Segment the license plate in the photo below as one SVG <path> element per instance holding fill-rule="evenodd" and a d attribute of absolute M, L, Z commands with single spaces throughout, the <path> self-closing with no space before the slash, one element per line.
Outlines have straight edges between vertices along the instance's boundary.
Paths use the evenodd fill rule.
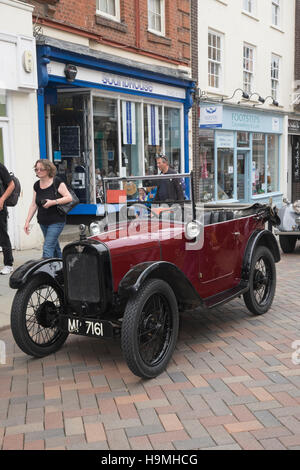
<path fill-rule="evenodd" d="M 74 317 L 63 317 L 61 320 L 61 326 L 63 330 L 68 332 L 72 334 L 76 334 L 86 336 L 99 337 L 113 337 L 113 329 L 111 324 L 107 321 L 101 321 L 89 319 L 81 319 Z"/>

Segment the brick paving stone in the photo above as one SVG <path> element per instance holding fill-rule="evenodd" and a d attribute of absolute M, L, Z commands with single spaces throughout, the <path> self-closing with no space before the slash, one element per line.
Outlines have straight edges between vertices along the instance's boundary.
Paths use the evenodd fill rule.
<path fill-rule="evenodd" d="M 125 450 L 130 449 L 130 446 L 125 432 L 122 428 L 117 430 L 111 431 L 107 431 L 107 439 L 110 451 L 111 450 Z"/>
<path fill-rule="evenodd" d="M 136 436 L 138 437 L 133 437 L 129 439 L 129 443 L 132 450 L 151 450 L 153 449 L 149 440 L 147 436 Z"/>
<path fill-rule="evenodd" d="M 239 432 L 233 434 L 233 437 L 241 447 L 244 450 L 262 450 L 264 449 L 260 442 L 253 437 L 253 435 L 248 432 Z"/>
<path fill-rule="evenodd" d="M 84 432 L 83 424 L 82 419 L 81 417 L 79 417 L 75 418 L 65 419 L 65 425 L 66 435 L 68 436 L 72 435 L 83 434 Z"/>
<path fill-rule="evenodd" d="M 274 438 L 272 439 L 266 439 L 260 440 L 260 444 L 264 447 L 265 450 L 285 450 L 286 448 L 278 439 Z"/>
<path fill-rule="evenodd" d="M 24 450 L 44 450 L 45 448 L 45 444 L 44 440 L 39 440 L 37 441 L 25 442 L 24 446 Z"/>
<path fill-rule="evenodd" d="M 164 428 L 167 432 L 170 431 L 175 431 L 183 429 L 183 426 L 179 420 L 176 414 L 175 413 L 173 414 L 159 414 L 159 417 L 162 423 Z"/>
<path fill-rule="evenodd" d="M 89 443 L 101 441 L 106 441 L 106 437 L 104 428 L 102 423 L 85 423 L 84 425 L 86 437 L 87 442 Z"/>
<path fill-rule="evenodd" d="M 24 436 L 23 434 L 16 434 L 12 435 L 4 436 L 2 448 L 2 450 L 23 450 L 23 446 Z"/>

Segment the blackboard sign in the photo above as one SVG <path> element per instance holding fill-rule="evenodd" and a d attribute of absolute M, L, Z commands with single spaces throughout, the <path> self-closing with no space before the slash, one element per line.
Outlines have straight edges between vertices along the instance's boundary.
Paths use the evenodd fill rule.
<path fill-rule="evenodd" d="M 294 141 L 292 149 L 292 159 L 293 165 L 292 163 L 292 168 L 293 176 L 292 174 L 293 179 L 293 182 L 300 182 L 300 142 L 297 138 L 297 141 Z"/>
<path fill-rule="evenodd" d="M 80 157 L 80 126 L 59 126 L 58 131 L 59 129 L 59 146 L 61 153 L 61 157 Z"/>

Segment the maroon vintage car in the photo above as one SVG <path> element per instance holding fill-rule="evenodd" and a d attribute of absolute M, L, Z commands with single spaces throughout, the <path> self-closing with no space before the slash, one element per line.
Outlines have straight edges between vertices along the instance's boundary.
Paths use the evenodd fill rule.
<path fill-rule="evenodd" d="M 69 244 L 63 249 L 63 259 L 32 260 L 26 263 L 15 271 L 10 279 L 10 287 L 18 289 L 11 310 L 11 328 L 17 344 L 26 354 L 41 357 L 57 351 L 65 341 L 69 333 L 103 338 L 120 338 L 123 353 L 129 367 L 135 375 L 147 378 L 155 377 L 164 370 L 173 353 L 178 335 L 180 311 L 195 309 L 201 314 L 201 310 L 214 307 L 242 295 L 249 310 L 256 315 L 264 314 L 270 308 L 275 294 L 276 280 L 275 263 L 281 259 L 276 240 L 271 231 L 265 229 L 266 223 L 278 223 L 278 219 L 270 206 L 258 204 L 246 207 L 228 205 L 197 207 L 193 201 L 183 201 L 158 207 L 148 202 L 139 202 L 132 200 L 126 207 L 126 220 L 120 220 L 112 226 L 99 229 L 99 224 L 92 224 L 93 236 L 85 237 L 85 227 L 81 226 L 80 240 Z M 187 175 L 171 176 L 175 178 L 187 179 Z"/>

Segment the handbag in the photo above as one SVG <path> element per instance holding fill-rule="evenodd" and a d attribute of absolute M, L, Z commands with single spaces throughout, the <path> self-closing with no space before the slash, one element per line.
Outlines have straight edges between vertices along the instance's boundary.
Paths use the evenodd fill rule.
<path fill-rule="evenodd" d="M 56 206 L 56 207 L 58 211 L 61 215 L 67 215 L 75 206 L 79 204 L 79 199 L 75 193 L 71 188 L 66 185 L 69 192 L 73 200 L 69 202 L 64 204 L 60 204 Z M 55 190 L 56 198 L 59 198 L 58 187 L 57 189 L 56 182 L 57 182 L 55 178 L 54 179 L 54 186 Z"/>

